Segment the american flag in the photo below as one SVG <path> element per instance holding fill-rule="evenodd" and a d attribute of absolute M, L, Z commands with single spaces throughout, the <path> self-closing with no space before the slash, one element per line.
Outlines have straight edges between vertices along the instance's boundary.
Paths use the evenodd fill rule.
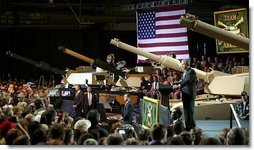
<path fill-rule="evenodd" d="M 137 47 L 157 55 L 163 55 L 165 56 L 173 52 L 176 54 L 176 59 L 188 59 L 189 57 L 188 41 L 187 32 L 187 27 L 180 27 L 179 22 L 180 16 L 186 14 L 185 6 L 168 6 L 166 7 L 160 7 L 152 9 L 147 10 L 143 10 L 137 11 L 136 17 L 137 19 Z M 138 55 L 138 61 L 141 62 L 147 59 L 147 58 Z"/>

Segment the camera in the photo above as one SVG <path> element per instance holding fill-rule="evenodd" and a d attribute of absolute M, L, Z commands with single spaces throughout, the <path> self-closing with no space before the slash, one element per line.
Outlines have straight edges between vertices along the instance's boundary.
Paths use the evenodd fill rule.
<path fill-rule="evenodd" d="M 119 133 L 123 138 L 125 140 L 128 138 L 132 137 L 131 130 L 124 128 L 117 128 L 117 133 Z"/>
<path fill-rule="evenodd" d="M 125 129 L 126 130 L 127 129 L 121 128 L 119 130 L 118 128 L 118 133 L 122 135 L 125 135 L 126 133 Z"/>

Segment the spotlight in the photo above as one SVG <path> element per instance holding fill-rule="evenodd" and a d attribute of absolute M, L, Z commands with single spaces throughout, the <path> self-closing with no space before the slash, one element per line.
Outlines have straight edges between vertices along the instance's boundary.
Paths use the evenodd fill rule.
<path fill-rule="evenodd" d="M 50 0 L 47 2 L 51 5 L 55 4 L 54 3 L 54 0 Z"/>

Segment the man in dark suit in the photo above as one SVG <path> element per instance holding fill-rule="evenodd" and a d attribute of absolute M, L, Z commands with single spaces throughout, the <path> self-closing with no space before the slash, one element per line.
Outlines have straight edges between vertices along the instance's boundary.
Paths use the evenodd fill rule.
<path fill-rule="evenodd" d="M 195 71 L 191 68 L 189 63 L 188 60 L 182 60 L 181 63 L 184 69 L 184 71 L 182 81 L 180 84 L 172 86 L 174 87 L 172 88 L 181 88 L 182 94 L 182 99 L 184 112 L 185 124 L 186 130 L 189 131 L 196 126 L 194 118 L 194 112 L 196 93 L 196 81 L 197 79 Z"/>
<path fill-rule="evenodd" d="M 124 98 L 125 104 L 123 108 L 122 118 L 120 119 L 122 119 L 124 124 L 132 124 L 133 116 L 132 118 L 133 114 L 133 108 L 130 97 L 130 94 L 126 93 L 125 95 L 124 93 Z"/>
<path fill-rule="evenodd" d="M 84 117 L 86 117 L 86 115 L 90 110 L 95 109 L 97 110 L 98 101 L 96 96 L 93 92 L 92 94 L 92 89 L 91 85 L 87 85 L 87 91 L 84 95 L 84 99 L 83 112 Z"/>
<path fill-rule="evenodd" d="M 76 92 L 73 103 L 74 110 L 75 108 L 76 117 L 82 117 L 83 115 L 83 111 L 82 113 L 83 109 L 83 103 L 84 99 L 83 92 L 81 89 L 81 85 L 75 85 L 75 88 Z"/>

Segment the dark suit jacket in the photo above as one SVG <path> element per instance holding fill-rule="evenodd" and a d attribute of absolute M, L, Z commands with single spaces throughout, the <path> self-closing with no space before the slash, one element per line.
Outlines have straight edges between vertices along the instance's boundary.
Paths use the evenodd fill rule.
<path fill-rule="evenodd" d="M 76 105 L 77 107 L 75 109 L 77 115 L 81 115 L 80 114 L 83 108 L 83 104 L 84 98 L 83 93 L 81 90 L 74 98 L 73 105 Z"/>
<path fill-rule="evenodd" d="M 92 103 L 90 107 L 89 104 L 88 99 L 88 95 L 86 92 L 84 95 L 84 106 L 83 104 L 84 108 L 84 114 L 86 114 L 90 111 L 89 110 L 93 109 L 97 109 L 98 102 L 97 99 L 96 95 L 93 93 L 92 94 Z"/>
<path fill-rule="evenodd" d="M 133 117 L 132 119 L 133 113 L 133 107 L 130 100 L 124 105 L 123 114 L 123 119 L 124 123 L 131 124 L 132 124 L 132 121 Z"/>
<path fill-rule="evenodd" d="M 183 92 L 189 95 L 193 98 L 195 99 L 196 95 L 196 75 L 195 71 L 191 68 L 188 68 L 186 71 L 185 76 L 182 81 L 180 85 L 181 85 L 181 88 L 182 92 Z"/>

